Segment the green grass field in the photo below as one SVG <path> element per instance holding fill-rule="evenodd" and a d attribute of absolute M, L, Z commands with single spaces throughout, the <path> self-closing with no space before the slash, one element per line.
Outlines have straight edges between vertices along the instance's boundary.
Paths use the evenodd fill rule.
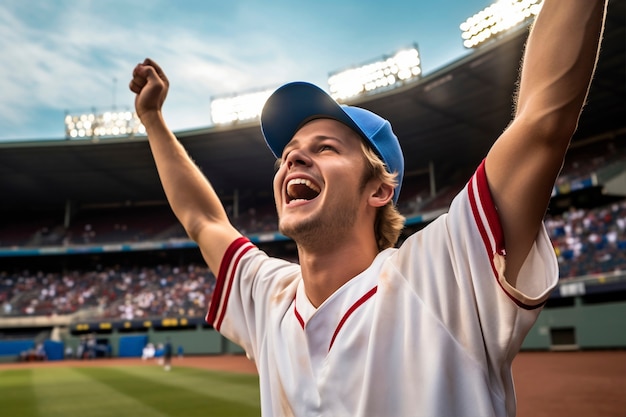
<path fill-rule="evenodd" d="M 258 376 L 209 371 L 193 368 L 175 367 L 169 372 L 165 372 L 162 367 L 128 366 L 94 367 L 69 367 L 32 368 L 0 370 L 0 415 L 4 417 L 150 417 L 237 416 L 260 416 L 260 408 Z"/>

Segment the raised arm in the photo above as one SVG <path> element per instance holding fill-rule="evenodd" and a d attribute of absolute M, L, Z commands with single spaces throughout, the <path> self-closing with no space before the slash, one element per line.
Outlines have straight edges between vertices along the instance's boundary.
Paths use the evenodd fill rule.
<path fill-rule="evenodd" d="M 525 50 L 514 119 L 489 152 L 485 164 L 489 185 L 495 201 L 503 228 L 507 253 L 505 275 L 508 282 L 515 286 L 520 268 L 525 260 L 541 226 L 555 181 L 560 171 L 571 138 L 577 127 L 579 116 L 587 95 L 597 58 L 603 27 L 606 5 L 604 0 L 545 0 L 531 30 Z"/>
<path fill-rule="evenodd" d="M 169 81 L 159 66 L 149 58 L 137 65 L 134 70 L 130 88 L 136 94 L 135 105 L 137 113 L 146 129 L 150 145 L 161 181 L 170 206 L 190 237 L 197 242 L 206 261 L 214 274 L 218 274 L 221 260 L 229 244 L 241 235 L 231 224 L 220 200 L 210 184 L 190 157 L 184 148 L 168 128 L 162 114 L 162 106 L 166 98 L 169 86 Z"/>

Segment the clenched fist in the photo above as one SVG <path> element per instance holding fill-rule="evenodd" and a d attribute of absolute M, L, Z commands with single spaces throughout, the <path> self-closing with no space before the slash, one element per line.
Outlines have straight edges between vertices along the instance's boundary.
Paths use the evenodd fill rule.
<path fill-rule="evenodd" d="M 148 112 L 153 111 L 160 112 L 167 95 L 169 87 L 169 82 L 159 65 L 147 57 L 143 63 L 137 64 L 133 71 L 133 77 L 129 85 L 130 90 L 136 93 L 135 103 L 135 107 L 137 114 L 140 118 Z"/>

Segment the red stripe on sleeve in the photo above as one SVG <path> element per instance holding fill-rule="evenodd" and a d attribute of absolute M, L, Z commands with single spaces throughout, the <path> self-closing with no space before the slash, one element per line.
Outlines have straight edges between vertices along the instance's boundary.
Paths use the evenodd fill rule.
<path fill-rule="evenodd" d="M 228 267 L 231 262 L 233 256 L 240 247 L 250 241 L 244 237 L 239 237 L 230 244 L 225 253 L 222 259 L 214 291 L 212 295 L 208 313 L 205 320 L 209 324 L 213 325 L 219 308 L 223 290 L 225 284 Z M 228 301 L 225 298 L 225 303 Z"/>
<path fill-rule="evenodd" d="M 504 235 L 498 214 L 489 188 L 485 168 L 485 159 L 479 166 L 475 175 L 476 185 L 481 205 L 485 213 L 490 230 L 495 242 L 496 247 L 492 248 L 496 252 L 503 255 L 505 254 L 505 248 Z"/>
<path fill-rule="evenodd" d="M 230 274 L 226 282 L 227 284 L 226 292 L 223 305 L 221 307 L 221 313 L 217 322 L 214 327 L 218 332 L 220 329 L 227 309 L 227 305 L 234 280 L 235 273 L 236 274 L 239 262 L 245 253 L 254 247 L 251 243 L 244 248 L 240 251 L 236 259 L 232 262 L 232 266 Z M 248 242 L 243 242 L 241 246 Z"/>
<path fill-rule="evenodd" d="M 495 253 L 505 256 L 505 248 L 504 235 L 498 214 L 489 189 L 485 168 L 485 160 L 483 160 L 468 184 L 468 194 L 473 216 L 486 249 L 489 261 L 496 281 L 505 294 L 516 304 L 520 307 L 529 310 L 535 309 L 541 307 L 544 303 L 536 305 L 525 304 L 513 295 L 504 287 L 500 281 L 497 269 L 494 262 Z M 486 225 L 480 216 L 479 203 L 483 210 L 486 218 Z M 473 190 L 476 189 L 480 201 L 477 201 Z M 495 248 L 492 247 L 490 236 L 494 239 Z"/>
<path fill-rule="evenodd" d="M 476 184 L 479 173 L 486 179 L 484 172 L 484 161 L 483 161 L 472 178 L 470 179 L 467 190 L 470 204 L 473 216 L 486 249 L 495 276 L 497 276 L 497 271 L 492 261 L 493 249 L 490 242 L 487 229 L 482 221 L 478 207 L 479 202 L 476 201 L 474 190 L 477 186 Z"/>

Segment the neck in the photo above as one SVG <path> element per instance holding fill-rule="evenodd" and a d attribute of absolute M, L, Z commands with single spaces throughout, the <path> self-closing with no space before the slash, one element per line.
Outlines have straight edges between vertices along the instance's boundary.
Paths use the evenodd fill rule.
<path fill-rule="evenodd" d="M 317 308 L 337 290 L 347 282 L 368 268 L 378 254 L 378 249 L 374 237 L 367 239 L 352 238 L 349 242 L 339 245 L 335 244 L 315 250 L 311 250 L 304 247 L 298 247 L 299 258 L 306 294 L 313 306 Z"/>

